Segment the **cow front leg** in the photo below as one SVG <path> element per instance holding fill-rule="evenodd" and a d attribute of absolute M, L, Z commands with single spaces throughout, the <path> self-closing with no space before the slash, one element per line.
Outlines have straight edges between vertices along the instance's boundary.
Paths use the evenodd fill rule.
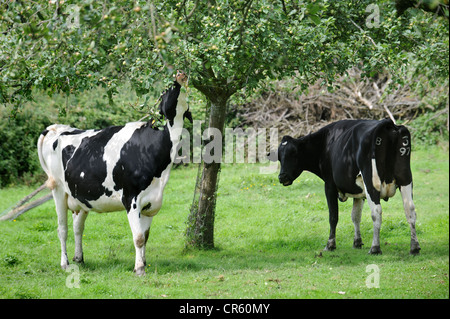
<path fill-rule="evenodd" d="M 353 248 L 361 249 L 363 245 L 360 232 L 360 225 L 362 212 L 364 201 L 362 198 L 354 198 L 353 203 L 352 213 L 351 213 L 353 224 L 354 222 L 354 239 Z"/>
<path fill-rule="evenodd" d="M 412 183 L 408 185 L 400 187 L 406 219 L 410 225 L 411 236 L 410 253 L 412 255 L 416 255 L 420 253 L 420 246 L 417 238 L 415 226 L 416 218 L 415 206 L 413 202 L 412 193 Z"/>
<path fill-rule="evenodd" d="M 128 214 L 128 218 L 132 232 L 133 236 L 133 240 L 136 252 L 134 272 L 140 276 L 145 275 L 145 267 L 146 263 L 145 252 L 146 244 L 148 239 L 150 227 L 151 225 L 152 217 L 148 217 L 140 214 L 139 210 L 131 210 Z"/>
<path fill-rule="evenodd" d="M 55 206 L 57 214 L 58 224 L 58 236 L 60 241 L 61 247 L 61 260 L 60 264 L 62 269 L 66 269 L 69 265 L 67 254 L 67 249 L 66 244 L 68 232 L 67 219 L 67 196 L 65 192 L 58 187 L 52 190 L 53 197 L 55 202 Z"/>
<path fill-rule="evenodd" d="M 329 216 L 330 232 L 328 241 L 324 250 L 327 251 L 332 251 L 336 249 L 336 229 L 338 221 L 338 192 L 335 186 L 331 185 L 325 184 L 325 190 L 329 212 Z"/>
<path fill-rule="evenodd" d="M 77 212 L 73 212 L 72 216 L 73 218 L 73 225 L 75 241 L 75 254 L 73 258 L 73 261 L 80 263 L 84 262 L 82 246 L 82 238 L 85 225 L 85 221 L 88 215 L 88 212 L 83 211 L 79 211 Z"/>

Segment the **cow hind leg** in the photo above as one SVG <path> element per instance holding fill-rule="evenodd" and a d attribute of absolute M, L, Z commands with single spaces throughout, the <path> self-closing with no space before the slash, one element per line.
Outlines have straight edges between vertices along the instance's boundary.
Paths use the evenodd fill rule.
<path fill-rule="evenodd" d="M 412 183 L 408 184 L 410 185 L 400 187 L 406 219 L 410 225 L 411 236 L 410 253 L 411 255 L 415 255 L 419 254 L 420 250 L 421 249 L 417 238 L 415 226 L 416 218 L 415 206 L 413 202 L 412 195 Z"/>
<path fill-rule="evenodd" d="M 67 219 L 67 196 L 64 191 L 58 188 L 54 188 L 52 192 L 55 203 L 56 210 L 58 219 L 58 236 L 60 241 L 61 247 L 61 268 L 66 269 L 69 265 L 67 254 L 67 249 L 66 244 L 68 232 Z"/>
<path fill-rule="evenodd" d="M 382 209 L 380 204 L 375 204 L 367 195 L 368 202 L 371 209 L 371 215 L 373 222 L 373 238 L 372 245 L 369 251 L 369 254 L 382 254 L 382 253 L 380 245 L 380 232 L 382 220 Z"/>
<path fill-rule="evenodd" d="M 133 240 L 136 252 L 134 272 L 139 276 L 145 275 L 145 267 L 146 263 L 145 252 L 146 245 L 152 220 L 152 217 L 145 216 L 140 214 L 139 210 L 130 210 L 128 213 L 128 218 L 132 232 L 133 236 Z"/>
<path fill-rule="evenodd" d="M 366 196 L 369 206 L 371 210 L 371 215 L 373 222 L 373 238 L 372 245 L 369 251 L 369 254 L 382 254 L 380 243 L 380 232 L 382 220 L 382 208 L 380 202 L 380 193 L 373 186 L 369 185 L 364 182 L 366 192 Z"/>
<path fill-rule="evenodd" d="M 364 201 L 362 198 L 354 198 L 353 203 L 352 213 L 351 214 L 355 232 L 354 239 L 353 248 L 361 249 L 363 245 L 360 232 L 360 225 L 362 212 Z"/>
<path fill-rule="evenodd" d="M 80 211 L 76 211 L 78 212 L 73 212 L 72 216 L 73 218 L 73 225 L 75 240 L 75 254 L 73 258 L 73 261 L 80 263 L 84 262 L 82 246 L 82 238 L 85 225 L 85 221 L 87 217 L 88 213 L 89 212 Z"/>

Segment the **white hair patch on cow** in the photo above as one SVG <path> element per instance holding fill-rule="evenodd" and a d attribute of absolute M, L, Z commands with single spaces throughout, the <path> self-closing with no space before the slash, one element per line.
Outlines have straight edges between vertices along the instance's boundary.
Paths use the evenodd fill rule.
<path fill-rule="evenodd" d="M 104 151 L 103 160 L 106 162 L 107 172 L 106 178 L 102 185 L 109 190 L 114 190 L 115 183 L 113 179 L 113 170 L 117 162 L 119 161 L 121 153 L 120 151 L 125 143 L 128 141 L 136 130 L 146 124 L 146 122 L 132 122 L 126 124 L 121 130 L 114 135 L 106 145 Z"/>
<path fill-rule="evenodd" d="M 363 180 L 361 171 L 360 171 L 356 178 L 355 183 L 358 187 L 359 186 L 364 192 L 365 188 Z"/>
<path fill-rule="evenodd" d="M 85 174 L 84 172 L 81 172 L 80 175 L 81 178 L 84 178 Z"/>
<path fill-rule="evenodd" d="M 374 188 L 378 191 L 382 190 L 381 189 L 381 181 L 377 171 L 376 162 L 375 158 L 372 158 L 372 181 Z"/>

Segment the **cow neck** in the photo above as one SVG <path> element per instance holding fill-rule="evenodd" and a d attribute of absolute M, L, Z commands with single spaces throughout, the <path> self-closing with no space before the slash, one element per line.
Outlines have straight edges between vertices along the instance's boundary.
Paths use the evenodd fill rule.
<path fill-rule="evenodd" d="M 307 155 L 302 161 L 303 165 L 304 165 L 303 169 L 311 172 L 315 174 L 319 177 L 321 177 L 320 162 L 321 153 L 319 151 L 323 146 L 323 136 L 320 131 L 303 137 L 299 139 L 299 142 L 302 143 Z"/>
<path fill-rule="evenodd" d="M 184 90 L 180 90 L 180 95 L 179 93 L 176 109 L 176 114 L 173 121 L 173 125 L 170 124 L 170 121 L 167 122 L 167 126 L 172 144 L 172 148 L 175 149 L 179 143 L 182 132 L 184 125 L 184 114 L 187 109 L 186 102 L 186 95 Z"/>

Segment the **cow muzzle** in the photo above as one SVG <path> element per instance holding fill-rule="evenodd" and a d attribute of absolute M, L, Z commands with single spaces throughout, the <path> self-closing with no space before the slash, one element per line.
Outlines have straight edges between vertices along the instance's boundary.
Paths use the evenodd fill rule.
<path fill-rule="evenodd" d="M 289 179 L 287 175 L 283 173 L 278 176 L 279 180 L 280 183 L 284 186 L 288 186 L 292 184 L 294 182 L 290 179 Z"/>

